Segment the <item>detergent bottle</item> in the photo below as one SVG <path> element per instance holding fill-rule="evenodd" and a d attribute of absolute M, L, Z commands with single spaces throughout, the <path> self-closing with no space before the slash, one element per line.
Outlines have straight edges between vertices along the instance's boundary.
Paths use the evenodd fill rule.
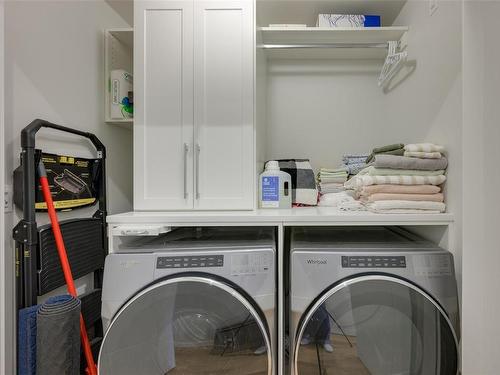
<path fill-rule="evenodd" d="M 287 173 L 280 170 L 278 161 L 268 161 L 265 166 L 265 170 L 261 174 L 259 178 L 259 206 L 262 208 L 291 208 L 292 202 L 292 193 L 291 176 Z"/>

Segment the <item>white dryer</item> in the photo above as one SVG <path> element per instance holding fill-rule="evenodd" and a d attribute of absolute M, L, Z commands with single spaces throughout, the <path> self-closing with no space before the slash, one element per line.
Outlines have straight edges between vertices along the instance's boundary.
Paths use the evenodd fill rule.
<path fill-rule="evenodd" d="M 105 265 L 102 300 L 102 316 L 105 332 L 99 356 L 98 366 L 100 375 L 229 374 L 274 374 L 275 362 L 275 307 L 276 303 L 275 242 L 273 229 L 240 228 L 236 229 L 196 228 L 179 228 L 167 234 L 152 238 L 145 237 L 126 242 L 116 253 L 108 255 Z"/>
<path fill-rule="evenodd" d="M 348 227 L 324 228 L 293 229 L 291 242 L 290 299 L 291 370 L 294 375 L 335 374 L 369 374 L 456 375 L 459 370 L 459 320 L 458 299 L 452 254 L 405 231 L 381 227 L 355 228 Z"/>

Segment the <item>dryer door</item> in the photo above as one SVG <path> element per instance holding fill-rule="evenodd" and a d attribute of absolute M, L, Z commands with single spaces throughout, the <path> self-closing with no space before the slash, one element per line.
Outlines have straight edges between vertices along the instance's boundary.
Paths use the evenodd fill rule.
<path fill-rule="evenodd" d="M 294 364 L 295 374 L 305 375 L 324 374 L 377 374 L 454 375 L 458 373 L 459 355 L 457 338 L 450 320 L 433 298 L 412 284 L 394 277 L 379 275 L 357 277 L 332 287 L 326 291 L 312 304 L 299 323 L 295 341 Z"/>
<path fill-rule="evenodd" d="M 106 333 L 101 347 L 98 366 L 100 375 L 117 375 L 212 374 L 272 374 L 271 348 L 266 321 L 262 313 L 244 293 L 225 281 L 208 276 L 179 275 L 175 277 L 162 280 L 139 292 L 122 307 L 113 319 Z"/>

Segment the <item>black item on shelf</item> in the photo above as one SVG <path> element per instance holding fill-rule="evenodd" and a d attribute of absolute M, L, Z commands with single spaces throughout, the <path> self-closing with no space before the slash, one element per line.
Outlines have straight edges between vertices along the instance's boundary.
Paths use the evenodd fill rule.
<path fill-rule="evenodd" d="M 93 205 L 98 201 L 98 197 L 100 193 L 101 165 L 104 161 L 100 158 L 90 159 L 71 156 L 46 153 L 36 149 L 34 157 L 37 164 L 41 160 L 44 164 L 55 209 L 58 210 L 66 210 Z M 14 172 L 14 203 L 19 208 L 23 208 L 24 190 L 23 181 L 24 167 L 22 164 Z M 32 188 L 36 189 L 35 198 L 35 210 L 44 212 L 47 208 L 38 179 Z"/>
<path fill-rule="evenodd" d="M 88 188 L 99 206 L 91 217 L 60 221 L 60 225 L 64 238 L 70 264 L 76 278 L 93 272 L 95 290 L 90 292 L 87 298 L 92 300 L 92 308 L 82 301 L 82 313 L 86 321 L 94 321 L 93 326 L 86 327 L 92 332 L 97 348 L 103 333 L 100 318 L 100 289 L 102 285 L 102 275 L 105 257 L 107 253 L 105 163 L 106 151 L 104 146 L 94 134 L 73 129 L 38 119 L 36 119 L 21 131 L 21 165 L 17 171 L 18 184 L 15 189 L 22 197 L 16 202 L 22 205 L 23 217 L 13 229 L 13 237 L 15 241 L 16 277 L 16 302 L 18 310 L 38 304 L 36 298 L 65 284 L 50 224 L 38 227 L 36 220 L 36 205 L 39 192 L 37 165 L 41 157 L 62 157 L 54 154 L 45 154 L 40 150 L 36 150 L 36 134 L 42 128 L 49 128 L 87 138 L 97 150 L 97 159 L 88 159 L 66 156 L 67 163 L 61 163 L 62 171 L 55 176 L 66 191 L 80 192 L 82 188 L 85 193 Z M 78 162 L 81 167 L 89 160 L 89 177 L 81 170 L 71 168 L 71 162 Z M 96 322 L 96 310 L 99 317 Z"/>

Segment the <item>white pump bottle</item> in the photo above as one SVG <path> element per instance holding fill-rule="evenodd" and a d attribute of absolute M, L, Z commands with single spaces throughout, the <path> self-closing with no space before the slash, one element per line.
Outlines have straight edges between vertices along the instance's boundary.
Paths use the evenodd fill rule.
<path fill-rule="evenodd" d="M 292 191 L 291 178 L 290 174 L 280 170 L 278 161 L 268 161 L 265 166 L 265 170 L 261 174 L 259 180 L 259 204 L 260 208 L 291 208 L 292 204 Z"/>

